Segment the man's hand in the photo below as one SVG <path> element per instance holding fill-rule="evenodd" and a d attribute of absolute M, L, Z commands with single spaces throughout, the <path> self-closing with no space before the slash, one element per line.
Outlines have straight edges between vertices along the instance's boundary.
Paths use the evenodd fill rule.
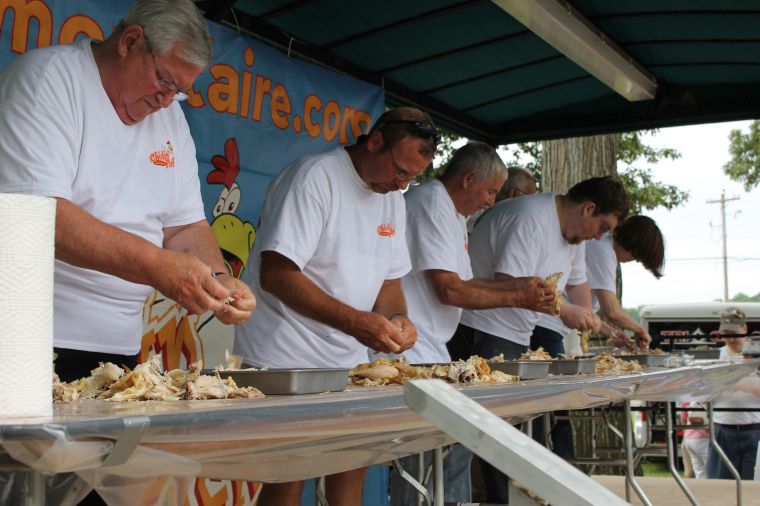
<path fill-rule="evenodd" d="M 590 311 L 580 306 L 567 302 L 561 306 L 560 318 L 567 327 L 579 330 L 579 331 L 594 330 L 598 330 L 599 327 L 598 320 L 595 320 L 595 315 Z"/>
<path fill-rule="evenodd" d="M 214 313 L 217 318 L 223 323 L 228 324 L 238 324 L 247 320 L 251 315 L 256 306 L 256 300 L 254 295 L 248 286 L 240 280 L 226 273 L 222 273 L 214 278 L 231 291 L 229 296 L 232 300 L 225 304 L 221 310 Z"/>
<path fill-rule="evenodd" d="M 363 344 L 373 350 L 386 353 L 400 353 L 412 347 L 416 339 L 416 328 L 406 316 L 400 315 L 393 316 L 392 321 L 382 314 L 374 312 L 360 312 L 352 325 L 352 335 Z"/>
<path fill-rule="evenodd" d="M 224 300 L 231 295 L 231 290 L 223 285 L 213 277 L 211 268 L 195 256 L 185 253 L 168 250 L 162 250 L 162 259 L 161 268 L 156 270 L 155 278 L 151 284 L 164 295 L 177 302 L 191 314 L 201 314 L 209 310 L 215 313 L 221 311 L 225 305 Z"/>
<path fill-rule="evenodd" d="M 551 313 L 554 300 L 554 292 L 551 288 L 546 286 L 545 280 L 539 277 L 517 277 L 503 280 L 506 289 L 517 292 L 516 302 L 515 307 L 518 307 L 547 313 Z"/>
<path fill-rule="evenodd" d="M 648 349 L 652 339 L 648 332 L 645 331 L 643 327 L 638 327 L 640 328 L 634 329 L 635 333 L 636 342 L 639 348 L 639 349 L 646 350 Z"/>

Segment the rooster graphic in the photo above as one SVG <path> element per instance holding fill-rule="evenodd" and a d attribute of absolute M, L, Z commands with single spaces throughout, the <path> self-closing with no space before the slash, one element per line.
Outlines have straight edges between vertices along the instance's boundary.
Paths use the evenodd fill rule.
<path fill-rule="evenodd" d="M 243 270 L 246 266 L 255 237 L 255 229 L 251 223 L 242 221 L 235 213 L 239 206 L 241 198 L 241 192 L 238 184 L 235 180 L 240 171 L 238 150 L 236 138 L 228 138 L 225 143 L 225 156 L 217 155 L 212 157 L 211 162 L 214 168 L 207 176 L 207 183 L 224 185 L 212 212 L 213 219 L 211 226 L 230 272 L 234 276 L 239 278 Z"/>

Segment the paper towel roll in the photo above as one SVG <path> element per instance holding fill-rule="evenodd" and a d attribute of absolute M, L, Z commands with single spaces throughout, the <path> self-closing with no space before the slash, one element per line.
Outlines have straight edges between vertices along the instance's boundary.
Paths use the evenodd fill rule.
<path fill-rule="evenodd" d="M 52 415 L 53 286 L 55 217 L 55 200 L 47 197 L 0 193 L 0 418 L 48 416 Z"/>

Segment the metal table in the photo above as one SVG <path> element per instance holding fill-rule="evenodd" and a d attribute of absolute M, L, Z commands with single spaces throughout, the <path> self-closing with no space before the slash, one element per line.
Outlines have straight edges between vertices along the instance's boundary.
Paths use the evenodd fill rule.
<path fill-rule="evenodd" d="M 451 439 L 406 407 L 401 386 L 350 389 L 344 392 L 296 396 L 271 396 L 263 399 L 124 403 L 93 401 L 55 406 L 51 419 L 0 419 L 0 465 L 11 473 L 29 470 L 34 479 L 30 488 L 39 501 L 43 488 L 39 476 L 47 475 L 48 487 L 54 475 L 73 472 L 113 494 L 134 494 L 136 483 L 152 481 L 156 476 L 165 475 L 272 482 L 298 480 L 385 462 L 452 443 Z M 706 400 L 737 382 L 760 364 L 760 360 L 731 364 L 715 364 L 624 375 L 559 377 L 508 384 L 458 387 L 466 395 L 511 423 L 518 423 L 537 413 L 562 409 L 577 409 L 630 399 L 665 400 Z"/>

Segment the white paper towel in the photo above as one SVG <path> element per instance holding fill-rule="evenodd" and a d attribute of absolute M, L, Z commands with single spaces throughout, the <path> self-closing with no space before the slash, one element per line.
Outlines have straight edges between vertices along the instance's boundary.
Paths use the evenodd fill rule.
<path fill-rule="evenodd" d="M 50 416 L 52 412 L 53 292 L 55 216 L 55 200 L 47 197 L 0 193 L 0 418 Z"/>

